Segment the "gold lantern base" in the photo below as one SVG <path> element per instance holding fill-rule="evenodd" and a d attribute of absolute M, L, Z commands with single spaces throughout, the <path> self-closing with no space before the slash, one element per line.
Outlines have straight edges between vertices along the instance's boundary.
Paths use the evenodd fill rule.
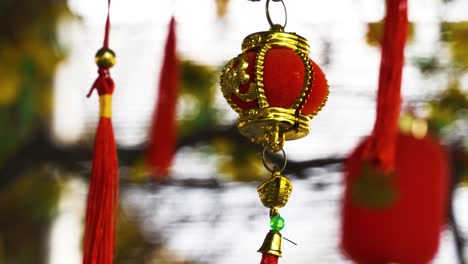
<path fill-rule="evenodd" d="M 238 128 L 241 134 L 252 140 L 254 142 L 267 146 L 274 152 L 279 151 L 283 146 L 285 140 L 292 140 L 301 138 L 307 136 L 310 130 L 309 123 L 309 117 L 300 113 L 297 117 L 294 109 L 290 109 L 274 107 L 254 109 L 245 111 L 239 115 L 238 122 Z"/>

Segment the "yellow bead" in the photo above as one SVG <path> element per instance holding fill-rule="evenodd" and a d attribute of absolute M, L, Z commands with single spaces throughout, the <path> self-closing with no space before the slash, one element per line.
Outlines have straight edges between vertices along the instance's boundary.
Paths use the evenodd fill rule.
<path fill-rule="evenodd" d="M 95 56 L 95 61 L 98 66 L 98 67 L 107 69 L 113 67 L 116 62 L 116 56 L 114 52 L 110 49 L 106 48 L 100 48 L 102 49 L 98 50 Z"/>

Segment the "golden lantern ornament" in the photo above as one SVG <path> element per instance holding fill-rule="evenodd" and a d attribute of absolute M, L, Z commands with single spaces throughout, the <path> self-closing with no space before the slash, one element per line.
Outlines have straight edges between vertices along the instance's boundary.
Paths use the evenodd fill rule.
<path fill-rule="evenodd" d="M 273 24 L 268 14 L 269 0 L 267 0 L 267 17 L 271 27 L 269 31 L 257 32 L 249 35 L 242 41 L 242 53 L 230 60 L 224 68 L 221 77 L 221 90 L 229 105 L 239 114 L 238 127 L 241 133 L 253 141 L 261 144 L 276 152 L 282 148 L 285 140 L 291 140 L 305 137 L 309 132 L 309 120 L 319 112 L 325 103 L 328 95 L 328 85 L 324 74 L 318 65 L 309 58 L 310 47 L 306 39 L 295 33 L 285 32 L 284 25 Z"/>
<path fill-rule="evenodd" d="M 238 128 L 241 134 L 264 147 L 263 154 L 264 165 L 272 174 L 270 179 L 260 185 L 258 191 L 263 204 L 270 209 L 271 229 L 259 251 L 263 253 L 262 263 L 277 263 L 277 257 L 281 256 L 281 236 L 279 232 L 284 226 L 284 221 L 278 213 L 278 209 L 286 204 L 292 189 L 292 182 L 280 173 L 286 165 L 286 158 L 283 148 L 285 141 L 297 139 L 307 136 L 310 130 L 309 121 L 320 111 L 327 101 L 329 91 L 327 81 L 324 74 L 320 68 L 309 56 L 310 49 L 309 42 L 301 36 L 295 33 L 285 31 L 287 19 L 286 7 L 283 1 L 272 0 L 282 4 L 285 12 L 285 21 L 283 25 L 273 23 L 269 13 L 270 0 L 266 0 L 266 15 L 270 27 L 269 31 L 256 32 L 245 37 L 242 43 L 242 53 L 230 60 L 224 68 L 221 77 L 221 91 L 228 104 L 239 114 L 238 121 Z M 284 165 L 282 169 L 269 167 L 264 160 L 266 151 L 275 153 L 281 151 L 284 156 Z"/>

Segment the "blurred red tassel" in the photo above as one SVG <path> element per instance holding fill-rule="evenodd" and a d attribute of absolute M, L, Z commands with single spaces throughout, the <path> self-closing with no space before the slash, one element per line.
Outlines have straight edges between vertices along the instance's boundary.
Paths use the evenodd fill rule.
<path fill-rule="evenodd" d="M 147 169 L 154 180 L 161 181 L 165 180 L 169 174 L 169 170 L 172 163 L 176 147 L 176 109 L 179 75 L 179 66 L 176 51 L 175 19 L 172 16 L 169 26 L 169 31 L 166 42 L 164 59 L 160 77 L 158 99 L 153 117 L 152 124 L 150 130 L 145 160 Z"/>
<path fill-rule="evenodd" d="M 99 67 L 99 76 L 93 84 L 88 94 L 88 98 L 95 88 L 99 95 L 100 117 L 96 133 L 94 147 L 92 166 L 89 184 L 85 225 L 83 264 L 114 264 L 115 230 L 116 218 L 118 210 L 118 192 L 119 184 L 117 151 L 116 146 L 111 119 L 112 111 L 112 96 L 114 89 L 114 83 L 110 75 L 109 68 L 113 66 L 115 62 L 115 53 L 108 48 L 110 24 L 109 14 L 110 0 L 108 0 L 108 12 L 105 30 L 105 36 L 103 46 L 96 54 L 96 62 Z"/>
<path fill-rule="evenodd" d="M 278 256 L 273 255 L 265 253 L 263 253 L 262 256 L 261 263 L 259 264 L 277 264 L 278 262 Z"/>
<path fill-rule="evenodd" d="M 398 122 L 400 110 L 402 69 L 404 64 L 404 50 L 407 34 L 408 27 L 407 8 L 407 0 L 386 0 L 386 12 L 381 53 L 381 59 L 377 100 L 377 105 L 376 118 L 372 135 L 365 150 L 365 154 L 375 167 L 386 173 L 391 172 L 394 168 L 395 150 L 398 127 Z"/>

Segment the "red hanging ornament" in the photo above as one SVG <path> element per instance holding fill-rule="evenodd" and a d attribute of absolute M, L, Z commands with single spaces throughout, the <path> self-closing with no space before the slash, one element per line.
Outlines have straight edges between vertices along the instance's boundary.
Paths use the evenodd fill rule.
<path fill-rule="evenodd" d="M 437 251 L 439 243 L 440 233 L 445 221 L 449 172 L 448 161 L 445 149 L 438 143 L 437 139 L 427 136 L 419 140 L 411 135 L 399 133 L 397 137 L 395 161 L 395 173 L 388 175 L 384 175 L 379 172 L 368 167 L 364 152 L 365 145 L 372 139 L 368 138 L 360 144 L 345 163 L 346 176 L 345 180 L 346 184 L 345 197 L 342 212 L 342 226 L 341 245 L 345 252 L 350 258 L 358 263 L 381 263 L 422 264 L 429 263 Z"/>
<path fill-rule="evenodd" d="M 176 37 L 175 20 L 173 16 L 170 21 L 168 34 L 165 49 L 164 59 L 160 76 L 158 100 L 156 106 L 150 130 L 148 144 L 145 161 L 150 174 L 155 180 L 162 181 L 169 175 L 169 170 L 172 163 L 176 147 L 176 110 L 179 75 L 179 66 L 176 51 Z"/>
<path fill-rule="evenodd" d="M 326 103 L 328 95 L 328 85 L 324 74 L 318 65 L 309 58 L 309 45 L 306 39 L 294 33 L 284 32 L 283 26 L 272 24 L 271 30 L 252 34 L 246 37 L 242 44 L 242 53 L 227 63 L 221 77 L 221 86 L 224 97 L 233 109 L 239 113 L 238 128 L 243 135 L 260 144 L 266 145 L 275 152 L 281 149 L 285 140 L 291 140 L 305 137 L 309 132 L 309 119 L 316 115 Z"/>
<path fill-rule="evenodd" d="M 247 36 L 242 43 L 242 53 L 230 60 L 224 68 L 221 78 L 221 89 L 224 97 L 230 106 L 239 114 L 237 127 L 241 133 L 252 141 L 263 146 L 263 162 L 267 170 L 271 173 L 271 177 L 256 188 L 264 206 L 270 209 L 270 230 L 267 234 L 262 245 L 258 251 L 262 253 L 261 264 L 276 264 L 282 255 L 281 247 L 282 239 L 281 231 L 284 227 L 284 220 L 279 213 L 279 209 L 286 205 L 292 191 L 292 182 L 285 176 L 281 174 L 286 165 L 286 157 L 283 148 L 285 141 L 297 139 L 304 137 L 310 132 L 309 120 L 319 112 L 326 102 L 328 95 L 328 85 L 324 74 L 318 65 L 309 58 L 310 47 L 307 40 L 295 33 L 285 32 L 286 20 L 284 25 L 275 24 L 270 20 L 269 7 L 270 0 L 266 0 L 266 13 L 270 27 L 269 31 L 257 32 Z M 284 155 L 284 166 L 276 167 L 269 167 L 265 159 L 265 152 L 280 152 Z M 283 0 L 272 0 L 281 3 L 285 9 Z"/>
<path fill-rule="evenodd" d="M 387 0 L 377 103 L 377 115 L 372 135 L 361 142 L 345 163 L 345 191 L 342 212 L 341 246 L 345 254 L 354 261 L 361 264 L 374 263 L 382 263 L 421 264 L 428 263 L 437 251 L 441 228 L 443 227 L 446 208 L 448 172 L 448 163 L 444 148 L 433 138 L 429 136 L 420 139 L 398 132 L 398 123 L 400 108 L 400 97 L 401 79 L 404 56 L 404 48 L 408 25 L 406 0 Z"/>
<path fill-rule="evenodd" d="M 119 185 L 118 170 L 118 160 L 116 146 L 111 119 L 112 111 L 112 96 L 114 89 L 114 83 L 110 75 L 109 69 L 115 64 L 115 55 L 113 51 L 108 48 L 110 24 L 109 12 L 110 4 L 110 0 L 108 2 L 108 11 L 105 29 L 105 36 L 103 46 L 96 54 L 96 63 L 99 67 L 98 72 L 99 76 L 93 84 L 89 93 L 88 98 L 95 88 L 99 94 L 100 116 L 95 138 L 93 157 L 87 202 L 86 218 L 84 240 L 84 249 L 83 264 L 113 264 L 115 237 L 115 224 L 118 206 L 118 189 Z"/>

